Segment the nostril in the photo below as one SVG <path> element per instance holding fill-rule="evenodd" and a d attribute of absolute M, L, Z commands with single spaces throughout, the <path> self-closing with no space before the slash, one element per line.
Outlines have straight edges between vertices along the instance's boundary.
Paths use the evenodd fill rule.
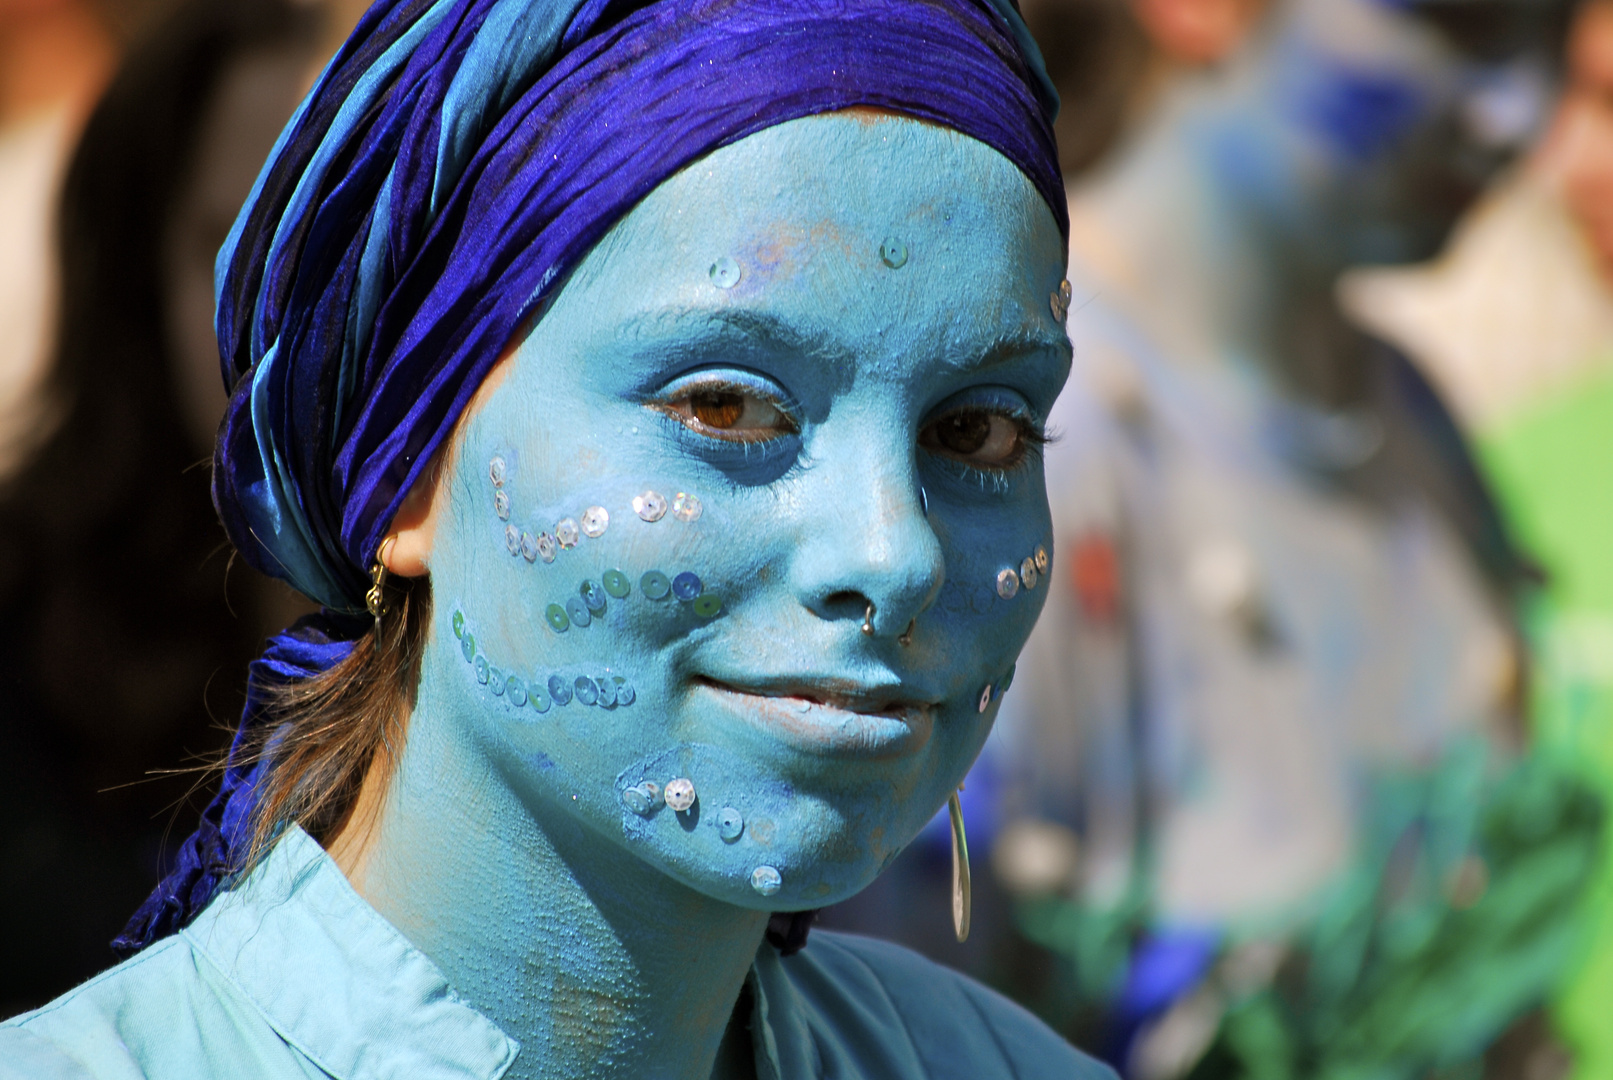
<path fill-rule="evenodd" d="M 829 594 L 822 600 L 824 616 L 828 618 L 847 618 L 854 617 L 862 619 L 871 601 L 860 592 L 853 590 L 841 590 Z"/>

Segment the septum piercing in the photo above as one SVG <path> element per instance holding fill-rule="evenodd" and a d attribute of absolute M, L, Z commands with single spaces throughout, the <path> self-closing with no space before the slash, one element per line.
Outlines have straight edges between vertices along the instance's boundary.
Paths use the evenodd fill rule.
<path fill-rule="evenodd" d="M 874 633 L 874 628 L 871 621 L 875 611 L 875 606 L 870 602 L 867 607 L 864 620 L 861 626 L 862 632 L 866 635 L 872 636 Z"/>
<path fill-rule="evenodd" d="M 897 639 L 899 644 L 905 647 L 910 646 L 912 642 L 912 637 L 916 623 L 916 618 L 911 620 L 907 629 Z"/>

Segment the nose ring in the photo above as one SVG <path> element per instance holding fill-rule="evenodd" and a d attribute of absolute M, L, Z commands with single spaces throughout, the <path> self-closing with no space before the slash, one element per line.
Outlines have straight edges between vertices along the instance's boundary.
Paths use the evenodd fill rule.
<path fill-rule="evenodd" d="M 911 645 L 913 632 L 916 624 L 916 618 L 911 620 L 907 629 L 897 639 L 899 644 L 905 647 Z"/>
<path fill-rule="evenodd" d="M 865 614 L 865 618 L 861 626 L 862 632 L 866 635 L 872 636 L 874 633 L 874 628 L 871 621 L 876 609 L 873 604 L 869 603 Z"/>

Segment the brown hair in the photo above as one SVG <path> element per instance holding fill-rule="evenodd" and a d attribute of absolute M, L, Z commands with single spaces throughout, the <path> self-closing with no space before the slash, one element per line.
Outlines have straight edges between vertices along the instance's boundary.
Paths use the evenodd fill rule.
<path fill-rule="evenodd" d="M 265 853 L 282 827 L 295 823 L 326 845 L 353 816 L 367 778 L 371 778 L 369 807 L 378 807 L 397 764 L 408 717 L 414 705 L 431 605 L 429 577 L 389 581 L 379 644 L 373 629 L 357 640 L 350 654 L 330 669 L 308 678 L 283 681 L 264 688 L 265 712 L 256 743 L 245 749 L 265 762 L 252 815 L 251 843 L 239 869 L 249 870 Z"/>

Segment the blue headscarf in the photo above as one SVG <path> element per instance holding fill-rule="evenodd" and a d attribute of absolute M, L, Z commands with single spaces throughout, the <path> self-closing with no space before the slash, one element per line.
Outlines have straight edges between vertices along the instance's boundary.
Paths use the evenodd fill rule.
<path fill-rule="evenodd" d="M 1052 132 L 1057 98 L 1012 0 L 379 0 L 366 14 L 284 131 L 217 260 L 217 332 L 230 403 L 215 454 L 214 499 L 228 534 L 249 562 L 325 605 L 327 615 L 277 637 L 252 669 L 247 707 L 222 787 L 166 878 L 115 944 L 130 952 L 184 925 L 238 866 L 247 841 L 258 766 L 239 751 L 262 714 L 262 686 L 323 671 L 346 655 L 359 631 L 368 567 L 402 500 L 444 442 L 497 357 L 605 232 L 664 179 L 715 149 L 787 120 L 857 106 L 873 106 L 946 126 L 993 147 L 1024 171 L 1067 234 L 1065 203 Z"/>

